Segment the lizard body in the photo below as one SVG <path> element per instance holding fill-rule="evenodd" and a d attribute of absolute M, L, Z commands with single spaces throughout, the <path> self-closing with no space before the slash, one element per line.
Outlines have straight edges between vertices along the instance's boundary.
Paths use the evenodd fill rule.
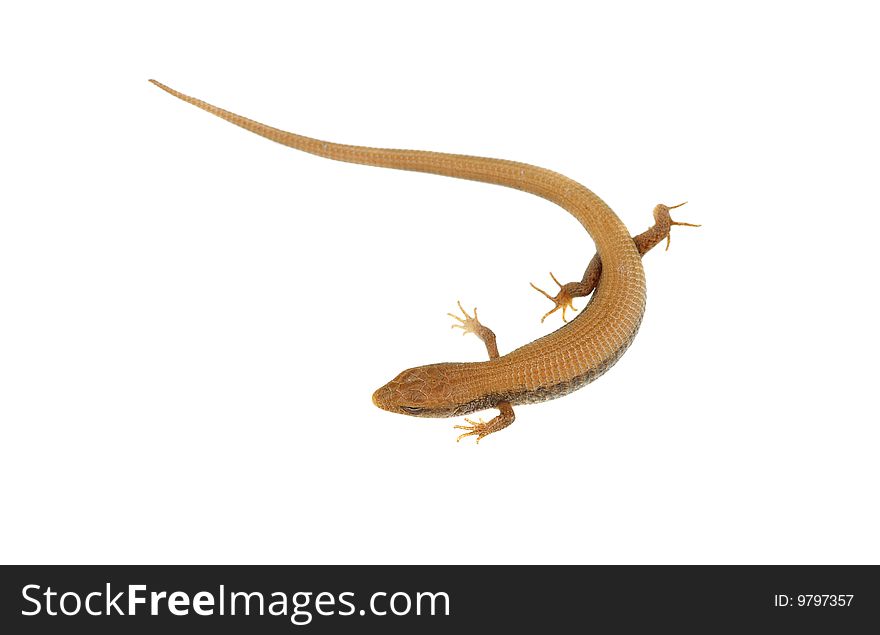
<path fill-rule="evenodd" d="M 563 284 L 555 297 L 539 290 L 556 304 L 554 310 L 572 308 L 571 298 L 592 295 L 588 305 L 579 315 L 558 330 L 504 355 L 498 354 L 494 333 L 466 313 L 457 326 L 475 334 L 486 344 L 490 359 L 482 362 L 457 362 L 433 364 L 405 370 L 373 394 L 374 405 L 389 411 L 422 417 L 452 417 L 496 407 L 501 413 L 489 422 L 470 422 L 459 437 L 476 436 L 478 440 L 509 425 L 513 420 L 513 405 L 541 402 L 568 394 L 601 376 L 620 358 L 635 337 L 645 310 L 646 286 L 641 256 L 664 238 L 668 240 L 670 227 L 676 224 L 669 216 L 670 207 L 659 205 L 654 210 L 655 226 L 634 238 L 609 206 L 590 190 L 571 179 L 550 170 L 514 161 L 434 152 L 372 148 L 326 142 L 273 128 L 198 100 L 152 80 L 154 84 L 173 95 L 208 112 L 259 135 L 293 148 L 330 159 L 374 166 L 431 173 L 507 186 L 535 194 L 561 206 L 576 218 L 595 241 L 597 252 L 580 282 Z"/>

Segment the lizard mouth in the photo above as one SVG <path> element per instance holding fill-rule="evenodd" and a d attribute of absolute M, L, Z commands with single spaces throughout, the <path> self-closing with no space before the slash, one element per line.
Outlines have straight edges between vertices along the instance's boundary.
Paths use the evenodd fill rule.
<path fill-rule="evenodd" d="M 438 416 L 432 409 L 421 406 L 400 404 L 400 394 L 392 385 L 386 385 L 373 392 L 372 399 L 374 405 L 383 410 L 399 414 L 421 417 L 434 417 Z"/>

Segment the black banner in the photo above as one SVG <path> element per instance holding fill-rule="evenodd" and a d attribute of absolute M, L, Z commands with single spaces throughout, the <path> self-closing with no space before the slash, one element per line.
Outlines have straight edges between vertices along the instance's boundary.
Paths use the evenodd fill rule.
<path fill-rule="evenodd" d="M 623 632 L 648 626 L 712 633 L 720 627 L 749 628 L 749 632 L 785 629 L 849 632 L 880 623 L 880 586 L 876 567 L 830 566 L 659 566 L 501 566 L 491 567 L 433 566 L 24 566 L 2 568 L 2 631 L 6 633 L 192 633 L 197 632 L 306 633 L 382 632 L 387 633 L 450 633 L 482 629 L 544 632 L 548 629 L 602 629 Z"/>

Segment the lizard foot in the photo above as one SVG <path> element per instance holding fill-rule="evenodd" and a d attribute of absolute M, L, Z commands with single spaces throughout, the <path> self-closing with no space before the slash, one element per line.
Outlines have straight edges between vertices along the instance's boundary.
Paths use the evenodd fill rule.
<path fill-rule="evenodd" d="M 676 222 L 670 218 L 670 229 L 667 233 L 666 238 L 666 251 L 668 251 L 670 245 L 671 239 L 671 226 L 701 227 L 701 224 L 695 224 L 683 222 Z M 686 201 L 682 203 L 672 206 L 667 206 L 667 215 L 669 210 L 674 209 L 684 205 L 688 202 Z"/>
<path fill-rule="evenodd" d="M 562 308 L 562 318 L 564 322 L 568 322 L 565 316 L 567 309 L 571 309 L 574 313 L 578 310 L 573 305 L 573 297 L 579 297 L 584 294 L 578 294 L 578 288 L 581 283 L 568 283 L 564 285 L 558 281 L 551 271 L 550 276 L 560 289 L 559 293 L 555 297 L 531 283 L 530 284 L 534 289 L 556 304 L 555 306 L 541 318 L 541 324 L 549 316 Z"/>
<path fill-rule="evenodd" d="M 455 425 L 453 429 L 459 429 L 467 431 L 455 438 L 457 442 L 466 437 L 472 436 L 476 436 L 476 443 L 488 435 L 501 430 L 511 425 L 515 418 L 513 410 L 509 403 L 505 402 L 498 405 L 500 414 L 486 423 L 482 418 L 477 421 L 465 418 L 465 422 L 471 425 Z"/>
<path fill-rule="evenodd" d="M 477 308 L 473 310 L 474 314 L 472 318 L 466 311 L 465 312 L 459 300 L 458 306 L 464 317 L 462 318 L 451 313 L 447 314 L 459 322 L 459 324 L 453 324 L 450 328 L 458 328 L 462 329 L 464 335 L 471 333 L 475 334 L 486 346 L 490 359 L 496 359 L 499 355 L 495 335 L 493 331 L 479 322 L 477 315 Z"/>
<path fill-rule="evenodd" d="M 470 316 L 463 308 L 460 301 L 457 302 L 460 311 L 464 317 L 459 317 L 451 313 L 446 314 L 459 322 L 460 323 L 451 325 L 451 328 L 457 328 L 462 329 L 464 335 L 471 333 L 479 335 L 480 330 L 486 328 L 479 322 L 477 314 L 477 307 L 473 309 L 474 315 Z"/>

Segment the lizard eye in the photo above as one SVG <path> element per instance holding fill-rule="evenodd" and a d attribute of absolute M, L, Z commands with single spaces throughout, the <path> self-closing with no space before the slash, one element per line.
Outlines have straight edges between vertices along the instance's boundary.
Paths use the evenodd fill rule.
<path fill-rule="evenodd" d="M 400 406 L 401 410 L 409 414 L 414 415 L 418 415 L 424 412 L 426 410 L 423 408 L 407 406 Z"/>

